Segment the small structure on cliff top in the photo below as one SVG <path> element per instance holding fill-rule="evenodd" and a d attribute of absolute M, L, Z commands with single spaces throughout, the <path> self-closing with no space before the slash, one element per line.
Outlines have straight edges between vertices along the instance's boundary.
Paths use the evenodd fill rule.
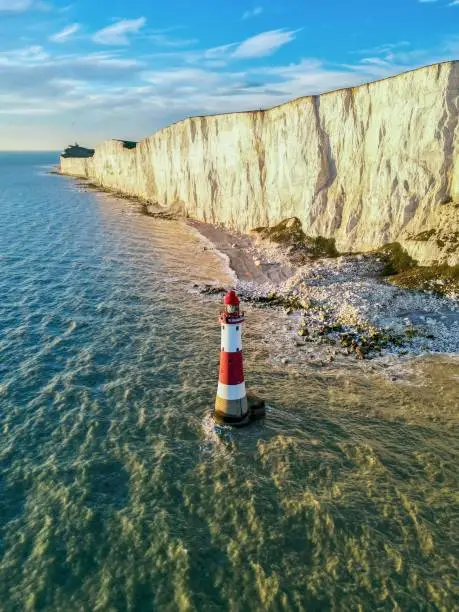
<path fill-rule="evenodd" d="M 88 158 L 93 156 L 95 150 L 83 147 L 82 147 L 76 143 L 67 147 L 61 155 L 61 157 L 66 158 Z"/>
<path fill-rule="evenodd" d="M 122 143 L 124 148 L 129 149 L 135 149 L 137 145 L 137 142 L 135 141 L 129 141 L 120 139 L 116 139 L 117 141 Z"/>

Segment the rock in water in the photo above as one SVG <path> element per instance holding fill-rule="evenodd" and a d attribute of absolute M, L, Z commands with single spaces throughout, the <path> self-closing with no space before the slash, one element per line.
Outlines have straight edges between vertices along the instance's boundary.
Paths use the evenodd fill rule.
<path fill-rule="evenodd" d="M 255 394 L 253 391 L 249 390 L 247 393 L 248 407 L 249 409 L 250 419 L 253 420 L 259 419 L 264 417 L 266 413 L 266 406 L 265 401 Z"/>

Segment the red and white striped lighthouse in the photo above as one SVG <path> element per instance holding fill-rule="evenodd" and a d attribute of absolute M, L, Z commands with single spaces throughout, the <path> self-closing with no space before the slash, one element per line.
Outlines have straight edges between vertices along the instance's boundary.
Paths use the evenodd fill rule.
<path fill-rule="evenodd" d="M 250 420 L 243 368 L 242 339 L 242 325 L 244 321 L 244 314 L 239 311 L 240 300 L 232 289 L 225 295 L 224 300 L 225 307 L 219 318 L 221 329 L 221 344 L 219 378 L 215 407 L 215 417 L 227 423 L 244 424 Z"/>

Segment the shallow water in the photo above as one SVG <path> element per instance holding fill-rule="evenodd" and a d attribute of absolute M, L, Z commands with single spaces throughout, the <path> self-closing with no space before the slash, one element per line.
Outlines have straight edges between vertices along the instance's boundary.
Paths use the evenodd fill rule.
<path fill-rule="evenodd" d="M 74 181 L 46 174 L 46 166 L 56 161 L 49 155 L 0 156 L 0 428 L 0 609 L 5 610 L 198 610 L 453 610 L 457 604 L 458 432 L 459 363 L 456 356 L 439 355 L 377 363 L 372 371 L 351 363 L 318 369 L 308 365 L 279 367 L 276 355 L 285 340 L 275 334 L 286 323 L 282 314 L 248 308 L 245 333 L 246 379 L 269 400 L 266 420 L 243 430 L 217 429 L 210 418 L 216 385 L 219 338 L 216 302 L 192 292 L 193 283 L 231 284 L 231 274 L 185 225 L 143 217 L 134 206 L 78 190 Z"/>

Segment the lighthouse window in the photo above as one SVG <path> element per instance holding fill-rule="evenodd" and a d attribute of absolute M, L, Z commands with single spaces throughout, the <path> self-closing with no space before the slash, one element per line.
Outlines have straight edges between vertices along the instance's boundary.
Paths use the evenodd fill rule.
<path fill-rule="evenodd" d="M 236 328 L 237 332 L 239 330 L 239 326 L 237 324 Z"/>

